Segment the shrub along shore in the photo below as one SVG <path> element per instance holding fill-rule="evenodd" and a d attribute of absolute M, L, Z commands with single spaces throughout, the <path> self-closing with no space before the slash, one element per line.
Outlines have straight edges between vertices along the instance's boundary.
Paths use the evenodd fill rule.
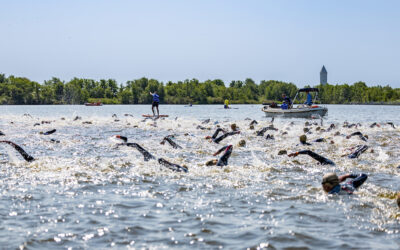
<path fill-rule="evenodd" d="M 6 76 L 0 73 L 0 104 L 82 104 L 88 102 L 101 102 L 105 104 L 148 104 L 152 103 L 152 96 L 148 94 L 155 91 L 159 94 L 161 103 L 168 104 L 222 104 L 226 98 L 233 104 L 259 104 L 280 101 L 283 92 L 293 98 L 298 89 L 295 84 L 272 80 L 263 80 L 258 83 L 249 78 L 242 81 L 233 81 L 226 83 L 219 79 L 202 81 L 195 79 L 173 82 L 169 81 L 165 83 L 154 79 L 142 78 L 121 83 L 111 79 L 103 79 L 99 80 L 75 78 L 67 82 L 54 77 L 41 83 L 36 82 L 24 77 Z M 330 104 L 381 104 L 400 105 L 400 89 L 387 86 L 375 86 L 369 87 L 363 82 L 357 82 L 353 84 L 315 85 L 320 91 L 319 95 L 321 103 Z"/>

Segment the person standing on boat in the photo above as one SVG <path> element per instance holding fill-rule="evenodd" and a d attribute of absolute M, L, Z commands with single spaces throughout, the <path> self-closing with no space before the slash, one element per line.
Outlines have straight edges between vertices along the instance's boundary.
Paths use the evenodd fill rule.
<path fill-rule="evenodd" d="M 156 91 L 153 92 L 155 93 L 151 93 L 150 91 L 150 93 L 153 97 L 152 108 L 153 116 L 155 116 L 154 107 L 156 107 L 157 111 L 157 116 L 159 116 L 159 108 L 158 110 L 159 102 L 159 94 L 158 96 Z"/>
<path fill-rule="evenodd" d="M 281 106 L 282 109 L 290 109 L 292 105 L 291 99 L 288 97 L 283 93 L 282 96 L 283 100 L 283 104 Z"/>
<path fill-rule="evenodd" d="M 307 104 L 309 106 L 313 105 L 312 104 L 312 97 L 309 91 L 305 92 L 307 93 L 307 99 L 305 103 L 303 104 Z"/>

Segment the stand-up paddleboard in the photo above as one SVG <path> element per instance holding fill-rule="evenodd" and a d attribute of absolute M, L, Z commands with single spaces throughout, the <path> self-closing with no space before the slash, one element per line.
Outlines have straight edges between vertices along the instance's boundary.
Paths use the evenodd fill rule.
<path fill-rule="evenodd" d="M 144 117 L 154 118 L 161 117 L 168 117 L 168 115 L 163 115 L 155 116 L 148 114 L 147 115 L 145 114 L 141 115 Z"/>

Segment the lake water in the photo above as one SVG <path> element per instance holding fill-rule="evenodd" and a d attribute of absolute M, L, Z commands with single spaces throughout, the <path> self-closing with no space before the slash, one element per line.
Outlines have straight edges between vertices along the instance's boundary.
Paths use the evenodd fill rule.
<path fill-rule="evenodd" d="M 0 130 L 5 134 L 0 139 L 16 142 L 37 160 L 27 163 L 8 145 L 0 144 L 0 248 L 13 249 L 19 248 L 40 249 L 170 248 L 178 249 L 199 248 L 203 249 L 284 248 L 362 248 L 400 249 L 400 211 L 395 202 L 395 195 L 400 189 L 399 149 L 400 143 L 400 106 L 328 105 L 328 116 L 322 121 L 299 119 L 275 119 L 274 124 L 278 131 L 266 131 L 276 139 L 270 140 L 254 135 L 256 131 L 271 124 L 271 119 L 264 116 L 260 105 L 235 105 L 236 109 L 225 110 L 219 105 L 207 105 L 188 107 L 181 105 L 160 105 L 161 113 L 170 115 L 167 119 L 145 120 L 140 115 L 152 113 L 149 105 L 111 105 L 93 107 L 71 106 L 0 106 Z M 352 196 L 329 196 L 324 193 L 320 185 L 323 174 L 334 171 L 341 175 L 348 172 L 369 174 L 368 180 Z M 136 142 L 153 154 L 189 168 L 189 173 L 174 172 L 153 161 L 144 161 L 142 155 L 133 147 L 119 146 L 115 135 L 127 136 L 130 142 Z M 300 155 L 295 158 L 277 154 L 281 149 L 291 153 L 303 149 L 310 149 L 334 161 L 336 166 L 323 166 L 308 156 Z M 227 167 L 206 166 L 205 162 L 218 157 L 211 155 L 227 144 L 235 146 Z M 231 123 L 236 123 L 242 133 L 227 138 L 218 144 L 209 142 L 203 138 L 213 133 L 218 126 L 230 131 Z M 299 136 L 303 134 L 306 120 L 311 123 L 308 141 L 323 137 L 328 141 L 307 146 L 299 145 Z M 350 147 L 367 144 L 370 148 L 356 160 L 341 156 L 350 153 Z M 168 143 L 160 145 L 162 138 L 170 134 L 183 149 L 173 149 Z M 356 130 L 368 135 L 368 143 L 356 137 L 344 137 Z M 254 130 L 248 128 L 252 119 L 258 120 Z M 351 128 L 342 127 L 345 122 L 360 124 Z M 57 129 L 54 134 L 44 135 L 39 132 Z M 242 138 L 247 142 L 245 148 L 237 145 Z M 331 123 L 336 125 L 335 130 L 326 131 Z M 380 126 L 370 127 L 376 121 Z M 395 128 L 391 126 L 386 122 L 394 122 Z M 201 123 L 210 117 L 209 123 Z M 207 129 L 198 129 L 199 124 Z M 74 120 L 77 115 L 82 119 Z"/>

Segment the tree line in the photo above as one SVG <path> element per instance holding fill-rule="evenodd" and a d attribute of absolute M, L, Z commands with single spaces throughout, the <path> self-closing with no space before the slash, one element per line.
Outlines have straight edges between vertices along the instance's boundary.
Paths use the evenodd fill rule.
<path fill-rule="evenodd" d="M 262 81 L 258 84 L 250 78 L 240 81 L 231 81 L 228 85 L 220 79 L 201 81 L 194 79 L 174 82 L 170 81 L 164 83 L 154 79 L 142 78 L 134 80 L 121 84 L 112 79 L 103 79 L 99 80 L 75 78 L 67 82 L 54 77 L 45 81 L 41 84 L 24 77 L 6 76 L 0 73 L 0 104 L 82 104 L 86 102 L 95 102 L 100 101 L 106 104 L 148 104 L 152 102 L 152 96 L 148 94 L 155 91 L 159 94 L 161 103 L 170 104 L 222 104 L 225 99 L 235 104 L 254 104 L 274 102 L 279 102 L 283 93 L 293 98 L 298 89 L 293 83 L 272 80 Z M 369 104 L 373 103 L 400 104 L 400 89 L 387 86 L 377 86 L 369 87 L 363 82 L 357 82 L 351 85 L 345 84 L 330 85 L 330 84 L 313 86 L 321 89 L 319 94 L 321 103 L 334 104 Z"/>

